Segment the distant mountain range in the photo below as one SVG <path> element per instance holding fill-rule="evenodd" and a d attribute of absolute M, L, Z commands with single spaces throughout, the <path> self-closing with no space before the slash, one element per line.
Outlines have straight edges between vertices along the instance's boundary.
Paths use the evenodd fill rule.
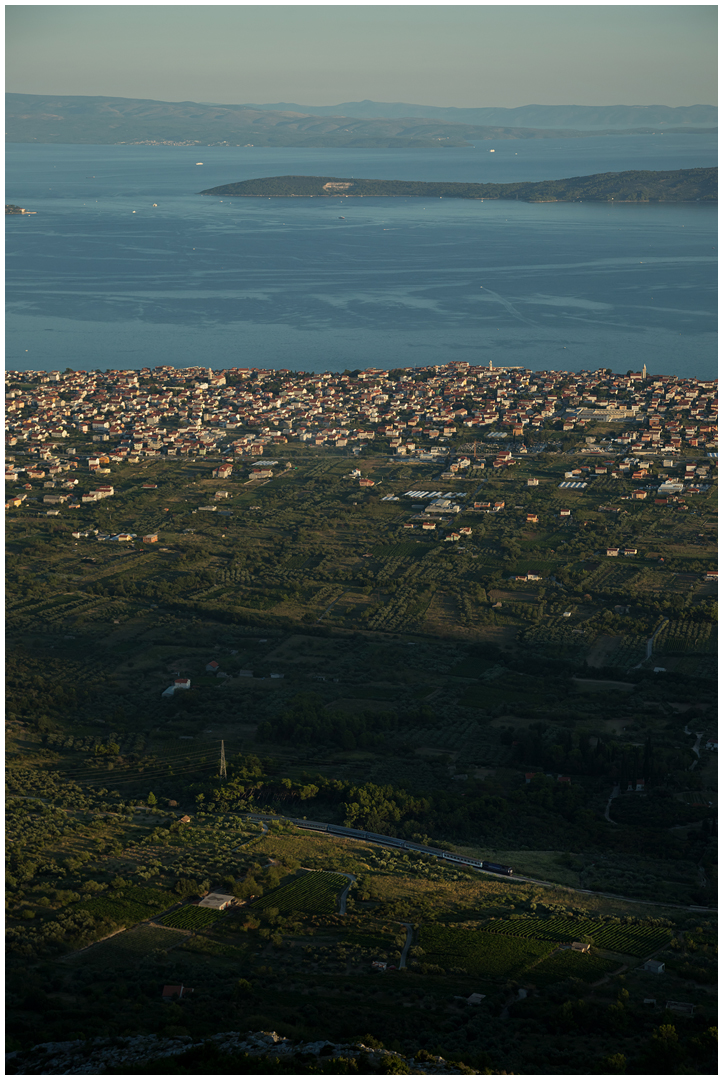
<path fill-rule="evenodd" d="M 701 132 L 704 124 L 715 125 L 717 113 L 711 105 L 674 109 L 663 107 L 564 107 L 530 106 L 518 109 L 450 109 L 365 102 L 329 107 L 233 105 L 102 97 L 6 94 L 6 140 L 11 143 L 227 145 L 391 148 L 463 146 L 486 140 L 586 137 L 604 132 L 667 130 Z M 407 115 L 364 115 L 365 111 L 403 112 Z M 519 117 L 529 117 L 524 125 Z"/>
<path fill-rule="evenodd" d="M 641 106 L 625 106 L 530 105 L 513 108 L 468 108 L 442 107 L 402 103 L 390 103 L 365 100 L 360 102 L 348 102 L 333 106 L 313 106 L 283 103 L 246 106 L 250 108 L 274 111 L 294 111 L 311 115 L 365 118 L 427 118 L 461 124 L 582 130 L 625 129 L 654 126 L 660 128 L 686 126 L 710 127 L 717 125 L 717 106 L 699 105 L 684 107 L 671 107 L 659 105 Z"/>

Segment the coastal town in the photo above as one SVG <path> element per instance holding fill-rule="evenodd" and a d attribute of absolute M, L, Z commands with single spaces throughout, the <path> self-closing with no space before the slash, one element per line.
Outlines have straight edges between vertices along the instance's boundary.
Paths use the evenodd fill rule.
<path fill-rule="evenodd" d="M 606 369 L 593 372 L 533 372 L 519 368 L 494 368 L 455 363 L 446 366 L 313 374 L 280 369 L 145 368 L 138 371 L 7 371 L 6 438 L 9 476 L 19 471 L 21 458 L 45 460 L 48 477 L 61 462 L 80 464 L 74 442 L 95 444 L 82 460 L 91 472 L 103 472 L 124 461 L 222 453 L 232 462 L 240 457 L 261 457 L 291 441 L 358 452 L 365 445 L 383 439 L 394 458 L 448 461 L 450 439 L 468 435 L 474 460 L 488 455 L 491 440 L 518 441 L 522 450 L 536 433 L 558 438 L 602 421 L 610 427 L 611 440 L 621 456 L 665 454 L 673 470 L 680 455 L 702 459 L 685 483 L 697 481 L 701 467 L 709 474 L 717 449 L 717 382 L 671 376 L 649 376 L 646 371 L 619 375 Z M 456 472 L 472 464 L 469 450 L 450 463 Z"/>

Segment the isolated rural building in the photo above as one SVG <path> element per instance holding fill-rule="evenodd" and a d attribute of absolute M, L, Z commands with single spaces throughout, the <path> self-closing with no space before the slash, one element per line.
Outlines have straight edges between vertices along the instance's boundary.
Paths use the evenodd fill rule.
<path fill-rule="evenodd" d="M 234 896 L 220 893 L 209 893 L 206 897 L 199 902 L 199 907 L 210 908 L 221 911 L 225 909 L 234 902 Z"/>
<path fill-rule="evenodd" d="M 191 685 L 190 679 L 184 678 L 176 678 L 171 686 L 162 692 L 162 697 L 170 698 L 179 690 L 185 690 L 190 689 Z"/>
<path fill-rule="evenodd" d="M 694 1010 L 695 1006 L 693 1003 L 672 1001 L 666 1001 L 666 1009 L 679 1014 L 691 1017 L 694 1015 Z"/>
<path fill-rule="evenodd" d="M 657 974 L 662 974 L 665 970 L 665 964 L 659 961 L 650 959 L 643 966 L 644 970 Z"/>

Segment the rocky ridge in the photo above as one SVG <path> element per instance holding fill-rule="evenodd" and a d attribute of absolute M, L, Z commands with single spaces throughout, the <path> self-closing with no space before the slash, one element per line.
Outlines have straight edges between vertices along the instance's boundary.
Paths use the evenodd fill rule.
<path fill-rule="evenodd" d="M 26 1051 L 11 1052 L 6 1055 L 6 1075 L 87 1074 L 113 1073 L 120 1066 L 141 1066 L 147 1061 L 165 1057 L 173 1057 L 204 1046 L 217 1052 L 229 1054 L 246 1054 L 254 1057 L 276 1059 L 283 1063 L 303 1065 L 310 1058 L 334 1059 L 343 1058 L 357 1060 L 364 1057 L 364 1073 L 391 1071 L 383 1066 L 383 1058 L 397 1059 L 400 1067 L 393 1071 L 404 1072 L 403 1062 L 411 1074 L 474 1074 L 474 1070 L 462 1065 L 451 1064 L 441 1057 L 428 1055 L 428 1060 L 421 1061 L 384 1049 L 371 1048 L 361 1043 L 333 1043 L 325 1040 L 307 1043 L 294 1042 L 273 1032 L 250 1033 L 224 1032 L 196 1041 L 189 1036 L 163 1038 L 155 1035 L 121 1037 L 40 1044 Z"/>

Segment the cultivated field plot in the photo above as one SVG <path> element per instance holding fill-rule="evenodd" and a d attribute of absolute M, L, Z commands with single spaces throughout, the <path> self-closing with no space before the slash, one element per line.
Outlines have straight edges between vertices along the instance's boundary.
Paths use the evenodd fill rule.
<path fill-rule="evenodd" d="M 349 930 L 343 937 L 343 944 L 357 950 L 361 949 L 373 952 L 378 952 L 383 949 L 392 949 L 395 942 L 394 935 L 390 930 L 387 925 L 379 921 L 369 920 L 361 926 Z"/>
<path fill-rule="evenodd" d="M 513 936 L 526 939 L 537 939 L 553 941 L 582 941 L 589 938 L 594 945 L 617 953 L 639 957 L 649 955 L 670 941 L 671 931 L 667 928 L 644 923 L 634 924 L 619 924 L 615 922 L 559 917 L 544 920 L 532 918 L 515 920 L 499 920 L 485 928 L 488 933 Z"/>
<path fill-rule="evenodd" d="M 184 939 L 172 931 L 153 926 L 144 925 L 120 933 L 82 953 L 77 959 L 105 968 L 136 964 L 142 957 L 160 950 L 164 952 Z"/>
<path fill-rule="evenodd" d="M 605 659 L 606 665 L 627 669 L 642 661 L 645 657 L 647 640 L 643 634 L 625 634 L 622 639 L 617 650 Z"/>
<path fill-rule="evenodd" d="M 547 656 L 580 660 L 597 636 L 595 629 L 585 624 L 570 625 L 558 619 L 554 622 L 550 620 L 545 626 L 535 625 L 519 632 L 518 641 Z"/>
<path fill-rule="evenodd" d="M 589 983 L 597 981 L 620 967 L 620 962 L 591 953 L 582 953 L 569 949 L 558 951 L 547 957 L 531 969 L 529 976 L 536 984 L 546 985 L 573 977 Z"/>
<path fill-rule="evenodd" d="M 98 918 L 108 918 L 117 924 L 130 926 L 136 923 L 144 921 L 174 905 L 178 898 L 171 893 L 160 890 L 138 888 L 125 891 L 121 894 L 111 897 L 98 897 L 82 903 L 79 908 Z"/>
<path fill-rule="evenodd" d="M 193 905 L 188 905 L 172 913 L 161 920 L 164 925 L 178 929 L 198 930 L 213 925 L 222 914 L 222 912 L 209 908 L 203 908 Z"/>
<path fill-rule="evenodd" d="M 420 932 L 420 944 L 425 953 L 424 961 L 449 969 L 460 968 L 471 974 L 493 978 L 510 978 L 518 975 L 537 960 L 549 954 L 555 948 L 551 941 L 523 939 L 491 934 L 487 932 L 463 929 L 452 929 L 435 926 L 424 926 Z"/>
<path fill-rule="evenodd" d="M 350 883 L 347 878 L 341 875 L 322 871 L 311 871 L 261 897 L 250 906 L 256 909 L 278 908 L 281 914 L 292 912 L 302 912 L 326 914 L 334 914 L 337 910 L 339 892 Z"/>
<path fill-rule="evenodd" d="M 683 619 L 671 621 L 667 624 L 656 639 L 655 652 L 663 654 L 673 653 L 687 654 L 714 653 L 717 648 L 717 637 L 714 626 L 710 623 Z"/>

